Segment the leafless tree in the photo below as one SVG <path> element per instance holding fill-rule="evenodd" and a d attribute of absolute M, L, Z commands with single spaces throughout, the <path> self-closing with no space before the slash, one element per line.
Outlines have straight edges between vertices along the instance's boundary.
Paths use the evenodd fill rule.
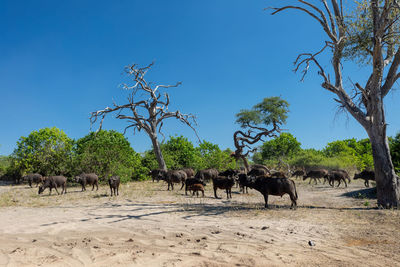
<path fill-rule="evenodd" d="M 123 84 L 123 89 L 130 91 L 127 98 L 128 104 L 119 105 L 114 102 L 112 107 L 108 107 L 91 113 L 90 121 L 92 126 L 100 117 L 99 130 L 101 130 L 103 122 L 107 114 L 112 113 L 116 113 L 116 119 L 127 120 L 128 124 L 124 131 L 124 135 L 129 128 L 133 128 L 134 132 L 144 130 L 148 135 L 152 142 L 154 152 L 160 169 L 167 170 L 158 139 L 158 133 L 163 135 L 161 131 L 165 119 L 170 118 L 174 118 L 179 120 L 183 123 L 192 128 L 196 135 L 198 135 L 193 125 L 197 125 L 195 116 L 191 114 L 184 114 L 179 111 L 169 111 L 170 98 L 168 93 L 161 94 L 159 89 L 165 89 L 178 86 L 182 83 L 179 82 L 174 85 L 159 85 L 153 86 L 152 82 L 146 82 L 145 77 L 146 73 L 150 70 L 154 62 L 145 67 L 140 67 L 136 64 L 125 67 L 125 72 L 133 81 L 133 85 Z"/>
<path fill-rule="evenodd" d="M 358 35 L 351 31 L 352 23 L 357 23 L 362 26 L 359 21 L 348 21 L 344 13 L 345 8 L 342 0 L 321 0 L 317 1 L 291 0 L 291 2 L 296 4 L 270 8 L 273 15 L 286 10 L 295 10 L 303 13 L 313 18 L 321 27 L 326 36 L 326 40 L 321 50 L 314 53 L 301 53 L 295 61 L 295 71 L 303 70 L 302 80 L 307 73 L 310 64 L 314 64 L 318 69 L 318 73 L 323 81 L 321 87 L 337 95 L 335 100 L 363 126 L 369 137 L 372 147 L 377 187 L 378 205 L 382 207 L 400 207 L 400 185 L 399 178 L 395 173 L 391 158 L 386 131 L 387 126 L 384 109 L 384 98 L 392 88 L 394 84 L 400 77 L 398 69 L 400 64 L 399 29 L 399 8 L 398 1 L 392 0 L 364 0 L 368 16 L 364 24 L 363 35 Z M 355 88 L 346 88 L 343 84 L 342 61 L 346 46 L 355 38 L 360 44 L 352 51 L 356 54 L 356 49 L 362 49 L 364 54 L 368 56 L 372 65 L 372 69 L 363 87 L 360 83 L 355 83 Z M 328 70 L 319 62 L 319 56 L 324 52 L 330 52 L 332 69 Z M 355 96 L 350 95 L 350 90 L 355 90 Z"/>

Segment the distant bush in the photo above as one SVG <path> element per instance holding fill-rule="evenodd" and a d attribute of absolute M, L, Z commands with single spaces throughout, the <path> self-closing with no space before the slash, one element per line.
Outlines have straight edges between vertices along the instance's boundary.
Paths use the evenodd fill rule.
<path fill-rule="evenodd" d="M 99 175 L 100 179 L 104 181 L 110 176 L 115 175 L 119 175 L 122 183 L 133 180 L 143 180 L 147 178 L 148 169 L 141 164 L 141 156 L 133 150 L 129 142 L 122 134 L 112 130 L 109 131 L 100 131 L 96 133 L 91 133 L 77 140 L 74 151 L 75 152 L 74 161 L 75 162 L 74 173 L 78 174 L 82 172 L 93 172 Z"/>

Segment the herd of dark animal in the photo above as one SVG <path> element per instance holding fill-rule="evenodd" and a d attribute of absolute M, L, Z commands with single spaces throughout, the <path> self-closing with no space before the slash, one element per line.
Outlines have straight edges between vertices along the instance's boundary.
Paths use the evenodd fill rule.
<path fill-rule="evenodd" d="M 174 184 L 181 184 L 181 191 L 185 186 L 185 196 L 188 191 L 195 195 L 199 196 L 200 191 L 204 198 L 204 186 L 211 181 L 213 186 L 214 197 L 219 198 L 217 195 L 217 189 L 221 189 L 226 191 L 227 199 L 232 198 L 231 190 L 235 184 L 240 187 L 240 192 L 247 193 L 249 187 L 258 191 L 264 196 L 266 209 L 268 206 L 268 195 L 282 196 L 287 193 L 291 200 L 291 208 L 296 207 L 298 197 L 295 182 L 287 177 L 286 173 L 277 171 L 273 172 L 263 165 L 256 164 L 252 166 L 250 171 L 246 173 L 245 169 L 237 170 L 229 169 L 221 173 L 216 169 L 211 169 L 199 170 L 196 174 L 192 168 L 187 168 L 180 170 L 170 170 L 156 169 L 149 172 L 153 182 L 162 180 L 168 183 L 168 190 L 174 190 Z M 338 182 L 337 187 L 343 182 L 347 188 L 347 182 L 351 181 L 349 174 L 344 170 L 337 170 L 329 171 L 325 169 L 318 169 L 307 171 L 303 170 L 298 170 L 290 174 L 291 177 L 310 179 L 310 184 L 313 179 L 316 184 L 320 179 L 324 178 L 324 185 L 327 180 L 333 188 L 336 180 Z M 32 188 L 32 183 L 36 183 L 36 188 L 41 183 L 38 194 L 40 194 L 47 188 L 49 188 L 49 195 L 54 188 L 59 195 L 58 188 L 62 188 L 61 194 L 66 193 L 66 188 L 67 178 L 63 176 L 52 176 L 44 177 L 37 173 L 29 174 L 23 177 Z M 93 173 L 83 173 L 75 177 L 75 182 L 82 186 L 82 191 L 86 191 L 86 186 L 92 186 L 92 192 L 95 187 L 98 191 L 98 176 Z M 353 179 L 363 179 L 366 187 L 369 187 L 369 180 L 375 180 L 374 172 L 370 171 L 364 171 L 354 175 Z M 118 191 L 120 182 L 119 176 L 113 176 L 108 179 L 111 195 L 119 195 Z"/>
<path fill-rule="evenodd" d="M 28 182 L 29 186 L 32 187 L 32 183 L 36 183 L 36 187 L 40 186 L 39 187 L 38 195 L 40 194 L 47 188 L 49 188 L 49 193 L 51 196 L 52 189 L 56 189 L 57 194 L 59 194 L 58 189 L 60 186 L 62 189 L 61 194 L 66 194 L 67 192 L 66 190 L 67 178 L 63 176 L 51 176 L 45 177 L 37 173 L 33 174 L 29 174 L 23 177 L 23 180 Z M 97 175 L 93 173 L 83 173 L 75 177 L 75 182 L 81 185 L 82 191 L 86 191 L 86 186 L 92 186 L 92 192 L 96 186 L 96 190 L 98 190 L 98 182 L 99 180 Z M 109 188 L 110 186 L 111 196 L 115 195 L 119 195 L 119 188 L 120 180 L 119 176 L 113 176 L 108 179 Z M 39 186 L 40 182 L 42 184 Z"/>
<path fill-rule="evenodd" d="M 149 174 L 152 178 L 153 182 L 162 180 L 168 183 L 168 190 L 174 188 L 174 184 L 181 184 L 181 189 L 185 188 L 185 195 L 189 191 L 198 196 L 198 191 L 202 192 L 202 196 L 204 196 L 204 187 L 208 182 L 212 181 L 213 189 L 215 198 L 219 198 L 217 195 L 217 189 L 221 189 L 226 190 L 227 199 L 232 198 L 231 190 L 234 185 L 240 186 L 240 191 L 246 194 L 249 187 L 260 192 L 264 197 L 266 209 L 268 206 L 268 195 L 282 196 L 288 194 L 291 200 L 291 207 L 296 207 L 298 197 L 295 182 L 287 177 L 286 173 L 277 171 L 271 172 L 266 166 L 255 164 L 247 174 L 244 170 L 235 170 L 229 169 L 221 173 L 216 169 L 209 169 L 201 170 L 196 173 L 190 168 L 179 170 L 168 170 L 156 169 L 149 172 Z M 312 178 L 316 184 L 322 177 L 326 183 L 327 180 L 333 188 L 336 180 L 338 188 L 342 181 L 347 188 L 346 180 L 350 183 L 350 177 L 346 170 L 336 170 L 330 171 L 323 169 L 317 169 L 306 172 L 305 170 L 298 170 L 290 174 L 291 177 L 302 177 L 304 181 L 310 177 L 310 184 Z M 364 179 L 366 188 L 369 186 L 369 180 L 374 180 L 374 172 L 364 171 L 358 174 L 355 174 L 353 179 Z"/>

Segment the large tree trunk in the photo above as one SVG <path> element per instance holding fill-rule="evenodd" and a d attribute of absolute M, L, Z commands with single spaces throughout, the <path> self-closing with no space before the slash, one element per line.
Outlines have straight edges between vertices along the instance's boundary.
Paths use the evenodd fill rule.
<path fill-rule="evenodd" d="M 368 131 L 372 148 L 372 153 L 374 161 L 375 176 L 377 187 L 377 194 L 378 206 L 385 208 L 400 207 L 400 183 L 398 177 L 394 171 L 394 167 L 392 163 L 388 141 L 386 135 L 382 129 L 376 129 L 376 127 L 371 127 Z"/>
<path fill-rule="evenodd" d="M 153 145 L 153 149 L 159 166 L 159 169 L 167 170 L 167 167 L 164 160 L 161 150 L 160 145 L 158 141 L 158 139 L 156 135 L 150 135 L 151 140 Z"/>

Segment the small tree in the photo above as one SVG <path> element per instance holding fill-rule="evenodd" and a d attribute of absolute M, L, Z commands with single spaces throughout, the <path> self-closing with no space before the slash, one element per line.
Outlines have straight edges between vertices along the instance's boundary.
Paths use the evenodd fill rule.
<path fill-rule="evenodd" d="M 14 159 L 13 166 L 20 169 L 21 174 L 29 172 L 38 172 L 44 175 L 53 175 L 60 174 L 67 175 L 69 174 L 72 160 L 72 154 L 73 140 L 68 137 L 63 131 L 55 127 L 51 128 L 44 128 L 37 131 L 32 131 L 28 137 L 21 137 L 17 143 L 17 147 L 12 154 L 12 158 Z"/>
<path fill-rule="evenodd" d="M 273 159 L 277 160 L 280 158 L 290 157 L 301 150 L 301 145 L 293 135 L 289 133 L 281 133 L 278 137 L 263 143 L 261 147 L 261 155 L 264 160 L 269 160 Z"/>
<path fill-rule="evenodd" d="M 93 132 L 77 140 L 75 150 L 75 173 L 78 174 L 82 172 L 95 172 L 102 179 L 107 178 L 111 175 L 119 175 L 122 181 L 128 181 L 132 179 L 139 180 L 145 179 L 148 169 L 141 165 L 141 158 L 139 154 L 134 151 L 129 142 L 122 134 L 112 130 L 108 131 L 103 130 L 95 134 Z"/>
<path fill-rule="evenodd" d="M 257 149 L 250 147 L 260 141 L 264 141 L 263 137 L 275 137 L 277 133 L 280 133 L 282 124 L 286 123 L 289 103 L 287 101 L 283 100 L 279 97 L 271 97 L 269 98 L 264 98 L 263 102 L 256 104 L 251 110 L 241 110 L 236 116 L 236 123 L 240 124 L 240 127 L 248 131 L 239 130 L 234 133 L 233 137 L 236 150 L 232 155 L 236 160 L 242 159 L 248 172 L 250 168 L 247 159 L 248 155 Z M 265 127 L 271 127 L 269 129 Z"/>
<path fill-rule="evenodd" d="M 182 114 L 179 110 L 175 111 L 169 111 L 168 108 L 170 103 L 170 99 L 168 93 L 161 94 L 158 89 L 165 89 L 180 86 L 180 82 L 174 85 L 159 85 L 153 86 L 153 84 L 146 81 L 144 77 L 153 65 L 153 62 L 149 65 L 141 68 L 134 64 L 126 67 L 125 72 L 133 81 L 133 85 L 123 84 L 123 89 L 130 91 L 127 98 L 128 103 L 123 105 L 113 104 L 114 108 L 106 107 L 105 109 L 92 112 L 90 119 L 92 126 L 100 116 L 101 119 L 99 129 L 101 129 L 105 116 L 109 113 L 117 113 L 116 118 L 128 121 L 128 126 L 124 129 L 124 134 L 128 128 L 134 128 L 134 135 L 136 130 L 140 131 L 144 130 L 150 138 L 152 142 L 155 155 L 160 169 L 167 169 L 161 150 L 158 138 L 158 133 L 162 134 L 161 130 L 165 119 L 169 118 L 173 118 L 177 119 L 191 128 L 197 134 L 193 126 L 196 123 L 194 114 Z"/>

